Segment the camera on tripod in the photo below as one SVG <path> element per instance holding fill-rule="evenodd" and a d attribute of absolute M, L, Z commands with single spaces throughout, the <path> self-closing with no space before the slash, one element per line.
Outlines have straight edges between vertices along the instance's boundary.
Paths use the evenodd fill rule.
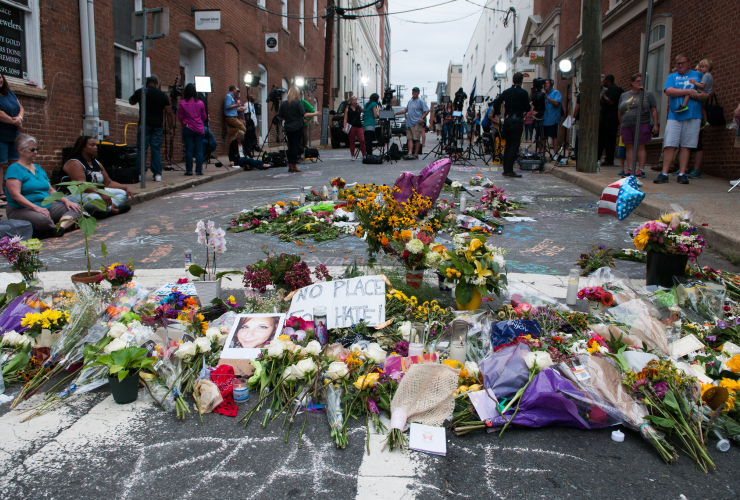
<path fill-rule="evenodd" d="M 391 109 L 394 96 L 395 90 L 389 87 L 384 90 L 384 94 L 382 99 L 382 103 L 386 110 L 387 109 Z"/>
<path fill-rule="evenodd" d="M 464 92 L 461 86 L 455 94 L 453 103 L 453 107 L 454 111 L 462 111 L 463 109 L 464 102 L 467 98 L 467 94 Z"/>
<path fill-rule="evenodd" d="M 545 110 L 545 98 L 544 85 L 546 80 L 542 78 L 535 78 L 533 82 L 531 93 L 531 99 L 533 106 L 538 118 L 542 118 L 541 117 Z"/>
<path fill-rule="evenodd" d="M 273 110 L 278 113 L 282 98 L 282 94 L 286 92 L 286 90 L 281 88 L 276 88 L 274 85 L 273 88 L 270 92 L 268 96 L 267 100 L 271 102 L 273 106 Z"/>

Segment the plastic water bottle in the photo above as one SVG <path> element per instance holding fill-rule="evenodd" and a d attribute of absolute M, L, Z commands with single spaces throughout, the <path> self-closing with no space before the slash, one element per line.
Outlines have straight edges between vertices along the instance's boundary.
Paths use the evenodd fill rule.
<path fill-rule="evenodd" d="M 526 146 L 525 151 L 525 155 L 529 155 L 529 146 Z"/>
<path fill-rule="evenodd" d="M 332 201 L 337 202 L 338 200 L 338 188 L 335 184 L 334 186 L 333 184 L 331 193 L 332 199 Z"/>
<path fill-rule="evenodd" d="M 302 207 L 304 205 L 306 200 L 305 197 L 305 186 L 301 186 L 300 188 L 299 195 L 299 203 Z"/>

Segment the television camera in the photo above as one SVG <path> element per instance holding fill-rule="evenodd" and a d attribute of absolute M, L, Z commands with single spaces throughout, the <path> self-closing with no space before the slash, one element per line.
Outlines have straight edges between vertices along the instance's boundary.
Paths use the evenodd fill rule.
<path fill-rule="evenodd" d="M 545 110 L 545 98 L 544 85 L 546 80 L 542 78 L 535 78 L 533 82 L 531 93 L 531 99 L 535 113 L 536 113 L 538 118 L 542 118 L 541 117 Z"/>
<path fill-rule="evenodd" d="M 182 85 L 178 85 L 179 76 L 175 78 L 173 85 L 169 87 L 168 92 L 172 108 L 172 110 L 176 115 L 177 111 L 177 105 L 178 99 L 182 94 L 183 89 Z"/>
<path fill-rule="evenodd" d="M 382 100 L 382 105 L 386 108 L 384 109 L 388 110 L 392 109 L 392 101 L 394 97 L 395 90 L 389 87 L 384 90 L 384 94 Z"/>
<path fill-rule="evenodd" d="M 274 112 L 278 112 L 281 102 L 282 96 L 287 90 L 280 88 L 278 88 L 273 85 L 273 87 L 268 96 L 267 100 L 272 103 L 273 109 Z"/>
<path fill-rule="evenodd" d="M 455 94 L 453 105 L 453 111 L 462 111 L 464 103 L 467 98 L 467 94 L 464 92 L 461 86 Z"/>

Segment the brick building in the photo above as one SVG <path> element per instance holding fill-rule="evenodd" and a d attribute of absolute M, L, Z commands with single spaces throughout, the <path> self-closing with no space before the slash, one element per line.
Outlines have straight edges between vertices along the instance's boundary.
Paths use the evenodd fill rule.
<path fill-rule="evenodd" d="M 684 0 L 654 0 L 648 52 L 646 89 L 652 91 L 658 102 L 660 122 L 660 134 L 647 145 L 648 163 L 657 163 L 661 153 L 663 136 L 668 110 L 668 100 L 663 91 L 666 76 L 673 71 L 675 58 L 680 52 L 687 55 L 693 68 L 702 58 L 712 58 L 715 93 L 729 124 L 740 99 L 740 86 L 737 82 L 737 67 L 740 62 L 740 50 L 732 38 L 740 29 L 740 12 L 735 1 L 717 0 L 695 3 Z M 553 45 L 553 62 L 550 73 L 563 97 L 564 105 L 570 82 L 570 100 L 572 109 L 574 85 L 580 83 L 580 75 L 576 74 L 575 81 L 561 79 L 556 65 L 563 57 L 576 60 L 577 69 L 581 67 L 582 43 L 581 13 L 584 0 L 534 0 L 533 13 L 529 18 L 521 39 L 520 57 L 524 55 L 528 45 Z M 616 83 L 625 90 L 629 88 L 630 76 L 640 71 L 644 46 L 647 0 L 601 0 L 603 5 L 602 40 L 602 74 L 614 74 Z M 733 148 L 734 132 L 723 127 L 705 128 L 703 172 L 710 175 L 735 179 L 740 178 L 740 150 Z M 538 67 L 539 76 L 546 76 L 547 67 Z M 561 127 L 561 138 L 566 131 Z M 693 166 L 693 157 L 688 167 Z"/>
<path fill-rule="evenodd" d="M 85 17 L 94 22 L 95 61 L 97 68 L 97 99 L 93 101 L 98 108 L 100 119 L 110 122 L 110 141 L 136 143 L 136 127 L 129 127 L 128 138 L 123 137 L 125 124 L 137 121 L 138 107 L 128 105 L 128 99 L 135 89 L 140 87 L 140 57 L 135 43 L 131 42 L 131 13 L 141 8 L 141 0 L 44 0 L 0 0 L 0 71 L 8 76 L 12 87 L 25 109 L 24 130 L 40 139 L 39 163 L 47 170 L 58 168 L 61 162 L 61 149 L 72 144 L 83 131 L 84 114 L 94 115 L 94 109 L 85 110 L 81 40 Z M 169 7 L 169 37 L 156 40 L 148 54 L 151 72 L 159 76 L 161 86 L 169 86 L 179 76 L 180 82 L 193 83 L 195 74 L 211 76 L 213 90 L 208 103 L 212 129 L 219 142 L 219 152 L 224 154 L 228 146 L 222 138 L 223 121 L 222 102 L 230 84 L 238 84 L 246 101 L 245 73 L 250 72 L 261 81 L 251 92 L 262 104 L 262 115 L 259 120 L 258 135 L 264 137 L 274 113 L 266 99 L 272 86 L 286 88 L 295 76 L 310 78 L 323 76 L 325 28 L 324 11 L 327 0 L 218 0 L 183 2 L 163 0 L 147 4 L 147 8 Z M 198 30 L 190 5 L 196 9 L 221 10 L 220 30 Z M 322 88 L 319 80 L 310 80 L 306 98 L 314 104 L 320 103 Z M 278 52 L 266 52 L 266 36 L 269 32 L 277 34 Z M 175 158 L 179 157 L 180 138 L 177 132 L 174 148 Z M 81 8 L 93 15 L 80 16 Z M 320 137 L 317 127 L 313 137 Z"/>

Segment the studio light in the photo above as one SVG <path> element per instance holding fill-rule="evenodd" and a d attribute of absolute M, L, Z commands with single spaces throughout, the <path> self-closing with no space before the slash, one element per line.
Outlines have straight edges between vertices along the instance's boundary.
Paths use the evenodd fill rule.
<path fill-rule="evenodd" d="M 248 86 L 250 86 L 252 82 L 253 78 L 253 76 L 251 72 L 249 72 L 245 74 L 244 79 L 244 83 Z"/>
<path fill-rule="evenodd" d="M 495 64 L 494 69 L 495 73 L 499 76 L 503 76 L 506 74 L 507 66 L 505 62 L 504 61 L 500 61 Z"/>
<path fill-rule="evenodd" d="M 367 86 L 368 82 L 369 82 L 369 78 L 367 76 L 363 76 L 362 78 L 361 76 L 361 83 L 363 86 Z"/>
<path fill-rule="evenodd" d="M 572 69 L 572 62 L 568 59 L 564 59 L 559 62 L 559 70 L 564 73 L 569 73 Z"/>
<path fill-rule="evenodd" d="M 304 86 L 305 82 L 305 78 L 300 76 L 297 77 L 296 76 L 294 81 L 296 86 L 299 87 L 299 88 Z"/>

